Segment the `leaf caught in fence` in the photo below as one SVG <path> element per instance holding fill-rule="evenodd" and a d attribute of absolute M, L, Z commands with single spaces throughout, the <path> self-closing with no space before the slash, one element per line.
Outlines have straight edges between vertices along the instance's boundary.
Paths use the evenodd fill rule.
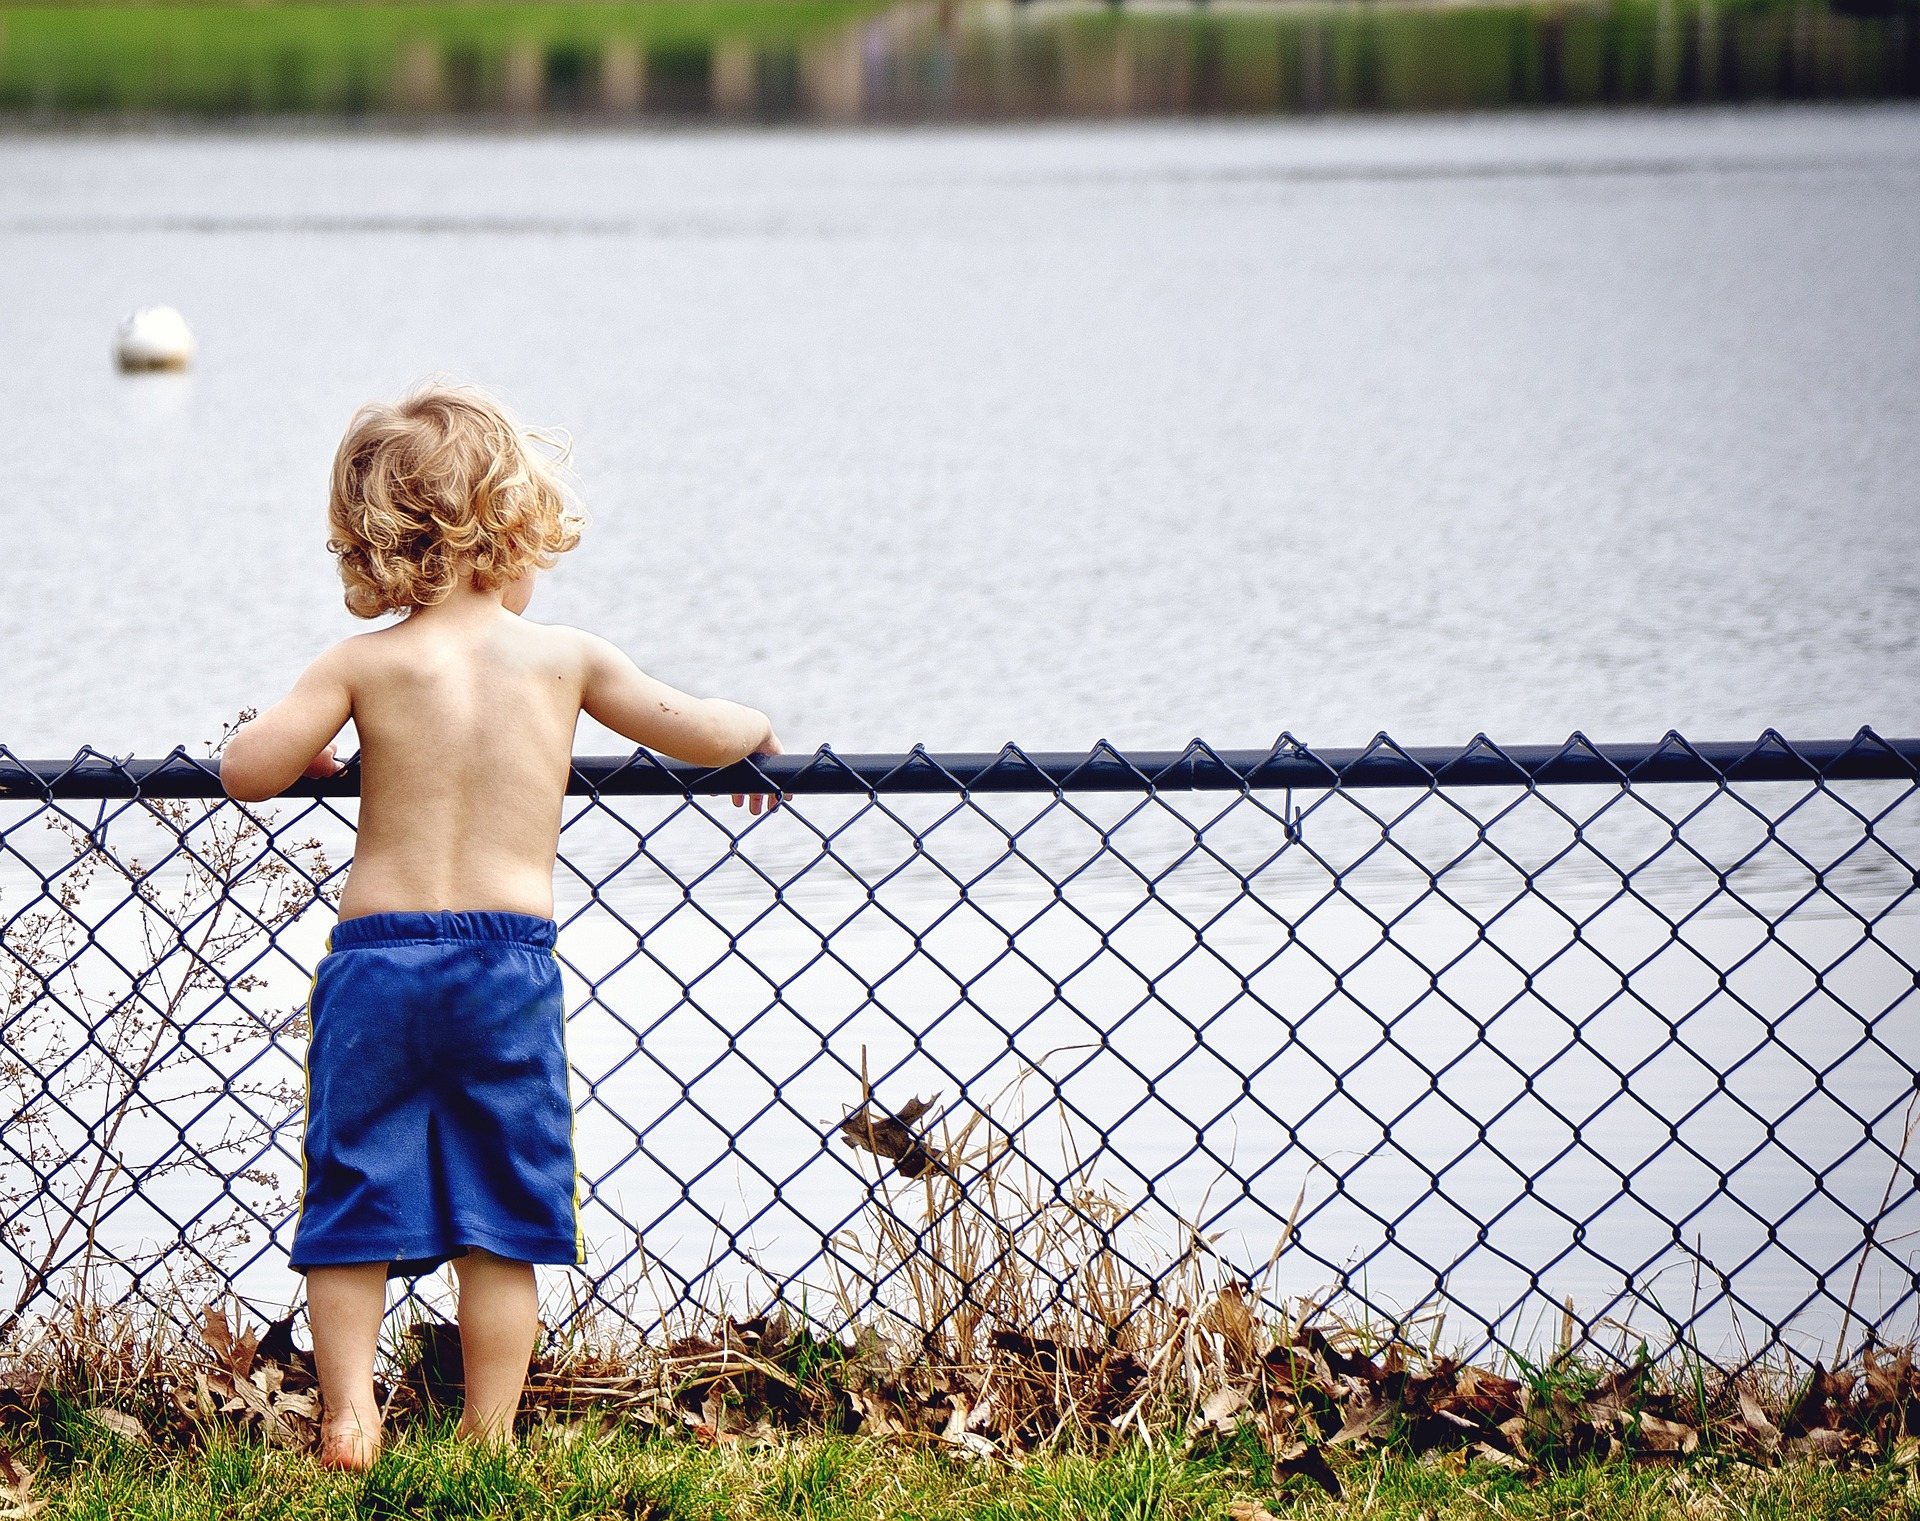
<path fill-rule="evenodd" d="M 918 1178 L 932 1171 L 949 1172 L 946 1162 L 913 1133 L 911 1127 L 931 1109 L 932 1102 L 915 1098 L 910 1100 L 894 1115 L 869 1100 L 845 1118 L 839 1126 L 842 1143 L 850 1148 L 867 1151 L 893 1163 L 903 1177 Z"/>

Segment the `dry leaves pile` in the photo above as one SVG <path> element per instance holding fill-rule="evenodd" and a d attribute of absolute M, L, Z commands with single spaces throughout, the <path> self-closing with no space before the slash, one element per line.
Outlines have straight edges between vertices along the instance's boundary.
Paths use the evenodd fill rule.
<path fill-rule="evenodd" d="M 169 1391 L 173 1404 L 188 1425 L 227 1419 L 256 1430 L 267 1445 L 303 1449 L 313 1444 L 320 1415 L 320 1403 L 311 1355 L 294 1349 L 290 1319 L 271 1324 L 263 1337 L 248 1328 L 236 1337 L 220 1307 L 210 1307 L 203 1313 L 201 1334 L 210 1357 L 204 1365 L 191 1368 L 191 1384 L 179 1383 Z"/>
<path fill-rule="evenodd" d="M 536 1371 L 528 1394 L 537 1419 L 571 1424 L 623 1420 L 684 1428 L 706 1444 L 750 1444 L 791 1431 L 839 1431 L 947 1447 L 965 1458 L 1012 1461 L 1053 1448 L 1099 1451 L 1134 1437 L 1199 1453 L 1251 1438 L 1266 1451 L 1278 1473 L 1303 1476 L 1338 1496 L 1340 1470 L 1355 1455 L 1380 1448 L 1461 1468 L 1471 1459 L 1530 1474 L 1589 1459 L 1671 1464 L 1705 1447 L 1763 1463 L 1808 1458 L 1914 1463 L 1920 1456 L 1920 1381 L 1911 1350 L 1866 1351 L 1845 1371 L 1817 1368 L 1794 1383 L 1780 1379 L 1673 1377 L 1656 1362 L 1589 1366 L 1566 1355 L 1517 1379 L 1394 1343 L 1365 1351 L 1363 1336 L 1338 1325 L 1269 1328 L 1244 1290 L 1228 1288 L 1197 1314 L 1176 1311 L 1171 1330 L 1145 1354 L 1110 1345 L 1076 1347 L 1006 1329 L 992 1333 L 987 1356 L 963 1366 L 932 1356 L 901 1357 L 876 1334 L 824 1340 L 780 1314 L 720 1321 L 708 1335 L 675 1340 L 644 1372 L 589 1360 Z"/>
<path fill-rule="evenodd" d="M 1920 1379 L 1912 1349 L 1867 1349 L 1840 1371 L 1818 1367 L 1794 1380 L 1673 1378 L 1653 1361 L 1601 1368 L 1563 1356 L 1516 1379 L 1395 1343 L 1369 1348 L 1363 1335 L 1340 1325 L 1273 1324 L 1243 1289 L 1229 1285 L 1197 1312 L 1175 1308 L 1153 1347 L 1075 1346 L 1005 1328 L 991 1334 L 985 1356 L 963 1366 L 926 1352 L 908 1358 L 872 1331 L 832 1338 L 778 1312 L 742 1320 L 722 1316 L 702 1334 L 622 1359 L 578 1353 L 536 1361 L 525 1400 L 528 1423 L 575 1432 L 623 1423 L 683 1430 L 704 1444 L 757 1444 L 789 1432 L 836 1431 L 942 1447 L 967 1460 L 1008 1461 L 1063 1448 L 1097 1452 L 1137 1438 L 1199 1454 L 1251 1440 L 1283 1475 L 1297 1475 L 1338 1496 L 1341 1470 L 1356 1454 L 1383 1449 L 1461 1469 L 1472 1459 L 1531 1474 L 1590 1458 L 1670 1464 L 1704 1448 L 1762 1463 L 1814 1458 L 1915 1464 L 1920 1458 Z M 85 1388 L 72 1386 L 77 1367 L 46 1365 L 37 1386 L 11 1388 L 0 1402 L 0 1422 L 15 1430 L 74 1410 L 126 1442 L 188 1444 L 209 1426 L 241 1427 L 269 1445 L 306 1450 L 316 1438 L 320 1410 L 310 1354 L 294 1346 L 290 1320 L 237 1330 L 219 1307 L 202 1313 L 197 1346 L 130 1381 L 90 1369 Z M 429 1320 L 409 1330 L 398 1376 L 380 1389 L 389 1417 L 400 1424 L 460 1398 L 459 1348 L 454 1328 Z M 0 1445 L 0 1521 L 37 1514 L 33 1472 Z"/>

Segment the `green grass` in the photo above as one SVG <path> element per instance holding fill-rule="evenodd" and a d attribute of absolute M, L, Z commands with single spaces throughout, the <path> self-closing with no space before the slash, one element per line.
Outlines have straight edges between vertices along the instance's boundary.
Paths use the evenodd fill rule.
<path fill-rule="evenodd" d="M 379 111 L 403 107 L 402 75 L 410 57 L 433 59 L 445 105 L 497 108 L 510 53 L 529 49 L 550 86 L 575 73 L 592 76 L 607 46 L 638 46 L 650 71 L 670 75 L 693 60 L 703 81 L 711 48 L 736 37 L 763 49 L 793 48 L 809 38 L 854 23 L 879 8 L 872 0 L 665 0 L 602 4 L 473 4 L 290 4 L 243 8 L 223 4 L 67 6 L 0 6 L 0 110 L 176 112 L 192 115 Z"/>
<path fill-rule="evenodd" d="M 321 1471 L 310 1458 L 214 1435 L 192 1454 L 130 1446 L 79 1418 L 64 1423 L 44 1448 L 10 1439 L 17 1458 L 41 1469 L 31 1491 L 45 1517 L 249 1521 L 254 1518 L 495 1517 L 540 1521 L 653 1516 L 659 1521 L 857 1521 L 1182 1521 L 1232 1517 L 1236 1500 L 1257 1502 L 1279 1516 L 1397 1518 L 1604 1521 L 1660 1517 L 1808 1521 L 1818 1518 L 1920 1517 L 1920 1486 L 1911 1470 L 1841 1470 L 1817 1464 L 1767 1470 L 1706 1458 L 1681 1469 L 1589 1464 L 1533 1482 L 1502 1469 L 1361 1457 L 1346 1468 L 1347 1497 L 1337 1502 L 1297 1479 L 1273 1489 L 1247 1443 L 1195 1462 L 1129 1445 L 1105 1457 L 1061 1456 L 1009 1468 L 956 1459 L 942 1450 L 844 1437 L 807 1437 L 751 1449 L 702 1447 L 679 1435 L 626 1427 L 593 1439 L 541 1434 L 510 1450 L 478 1451 L 437 1432 L 397 1441 L 370 1474 L 356 1477 Z"/>

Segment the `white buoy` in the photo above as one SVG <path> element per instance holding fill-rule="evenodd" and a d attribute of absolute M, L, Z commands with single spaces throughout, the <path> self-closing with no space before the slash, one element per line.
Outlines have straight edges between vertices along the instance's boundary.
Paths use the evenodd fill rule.
<path fill-rule="evenodd" d="M 127 371 L 185 370 L 194 352 L 194 339 L 182 315 L 172 307 L 162 306 L 141 309 L 127 316 L 119 326 L 115 346 L 115 357 L 120 370 Z"/>

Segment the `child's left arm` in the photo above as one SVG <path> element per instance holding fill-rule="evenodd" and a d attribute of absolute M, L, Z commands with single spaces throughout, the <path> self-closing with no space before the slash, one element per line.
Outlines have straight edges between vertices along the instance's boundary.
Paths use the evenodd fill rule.
<path fill-rule="evenodd" d="M 351 716 L 351 696 L 340 646 L 318 658 L 281 701 L 233 735 L 222 754 L 220 775 L 227 794 L 240 801 L 257 802 L 272 798 L 303 777 L 330 777 L 345 768 L 334 754 L 332 742 Z"/>

